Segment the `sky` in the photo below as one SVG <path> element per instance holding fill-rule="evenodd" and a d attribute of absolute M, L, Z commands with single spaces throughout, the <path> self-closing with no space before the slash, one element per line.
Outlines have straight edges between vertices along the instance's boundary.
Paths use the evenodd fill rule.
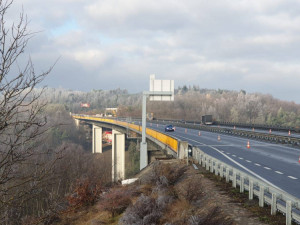
<path fill-rule="evenodd" d="M 196 85 L 202 88 L 234 90 L 238 91 L 242 89 L 248 92 L 270 94 L 279 99 L 300 103 L 300 0 L 292 0 L 165 0 L 53 0 L 49 1 L 33 0 L 16 0 L 7 16 L 10 21 L 18 20 L 19 12 L 23 9 L 29 20 L 29 30 L 37 32 L 27 45 L 26 57 L 30 56 L 37 71 L 45 71 L 59 59 L 52 71 L 42 84 L 52 87 L 59 87 L 75 90 L 89 91 L 93 89 L 102 89 L 106 90 L 118 88 L 126 89 L 131 93 L 149 90 L 149 76 L 154 73 L 157 79 L 175 80 L 175 87 L 186 85 Z"/>

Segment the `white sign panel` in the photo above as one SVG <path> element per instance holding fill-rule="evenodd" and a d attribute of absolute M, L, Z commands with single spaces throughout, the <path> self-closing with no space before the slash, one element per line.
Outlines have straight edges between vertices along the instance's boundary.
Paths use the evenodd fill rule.
<path fill-rule="evenodd" d="M 150 75 L 150 92 L 153 92 L 155 96 L 151 96 L 150 94 L 150 101 L 174 101 L 174 80 L 155 80 L 155 75 Z M 172 94 L 171 96 L 167 96 L 159 95 L 155 94 L 155 92 L 172 92 Z"/>

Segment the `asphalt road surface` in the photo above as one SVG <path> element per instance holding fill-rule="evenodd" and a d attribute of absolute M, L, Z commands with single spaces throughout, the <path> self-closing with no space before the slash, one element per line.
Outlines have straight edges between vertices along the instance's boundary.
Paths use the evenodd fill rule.
<path fill-rule="evenodd" d="M 199 148 L 206 153 L 236 168 L 262 179 L 276 187 L 281 189 L 298 198 L 300 198 L 300 165 L 299 161 L 300 153 L 300 149 L 293 148 L 288 146 L 281 145 L 252 140 L 250 140 L 250 148 L 247 148 L 247 139 L 238 137 L 215 133 L 201 131 L 200 136 L 198 130 L 189 129 L 178 127 L 177 126 L 175 132 L 164 132 L 165 125 L 159 124 L 160 125 L 148 123 L 146 127 L 151 128 L 183 141 L 188 141 L 188 143 Z M 220 140 L 218 140 L 218 136 L 220 136 Z"/>

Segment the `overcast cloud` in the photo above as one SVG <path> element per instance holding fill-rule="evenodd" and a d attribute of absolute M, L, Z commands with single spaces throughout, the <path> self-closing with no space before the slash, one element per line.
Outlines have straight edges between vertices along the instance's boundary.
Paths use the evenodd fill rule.
<path fill-rule="evenodd" d="M 175 79 L 175 86 L 198 85 L 203 88 L 238 90 L 243 89 L 249 92 L 269 93 L 278 98 L 300 103 L 300 5 L 300 1 L 294 0 L 180 0 L 55 0 L 48 1 L 32 0 L 16 0 L 11 10 L 10 19 L 17 18 L 17 12 L 23 8 L 30 21 L 30 30 L 41 32 L 32 39 L 27 49 L 38 70 L 45 70 L 54 63 L 57 58 L 61 58 L 45 82 L 46 86 L 88 91 L 94 89 L 111 89 L 118 88 L 127 89 L 131 92 L 140 92 L 149 88 L 149 75 L 155 73 L 157 79 Z"/>

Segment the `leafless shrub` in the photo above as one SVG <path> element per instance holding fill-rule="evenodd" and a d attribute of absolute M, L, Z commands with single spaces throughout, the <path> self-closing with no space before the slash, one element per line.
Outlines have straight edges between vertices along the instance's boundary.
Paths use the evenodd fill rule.
<path fill-rule="evenodd" d="M 221 214 L 220 208 L 218 207 L 213 207 L 208 214 L 204 215 L 191 216 L 188 222 L 188 225 L 229 225 L 233 224 L 233 221 L 230 219 L 225 219 Z"/>
<path fill-rule="evenodd" d="M 184 184 L 182 190 L 181 188 L 181 192 L 185 198 L 187 200 L 190 202 L 194 202 L 198 200 L 204 195 L 201 180 L 202 179 L 196 176 L 190 179 Z"/>
<path fill-rule="evenodd" d="M 115 188 L 117 189 L 112 189 L 107 193 L 103 194 L 100 199 L 99 206 L 100 209 L 105 210 L 110 212 L 112 217 L 116 216 L 118 214 L 122 213 L 131 203 L 131 199 L 129 199 L 133 196 L 130 194 L 134 193 L 127 189 L 123 188 Z"/>
<path fill-rule="evenodd" d="M 70 207 L 71 210 L 76 209 L 80 207 L 93 204 L 99 196 L 102 191 L 101 188 L 102 188 L 101 184 L 98 184 L 94 185 L 87 179 L 82 181 L 79 180 L 77 181 L 73 191 L 72 192 L 68 197 L 67 195 L 67 199 L 69 203 Z"/>
<path fill-rule="evenodd" d="M 168 195 L 161 195 L 163 196 L 158 196 L 158 197 L 156 201 L 158 208 L 162 210 L 166 209 L 174 200 L 174 198 L 172 196 Z"/>
<path fill-rule="evenodd" d="M 175 165 L 165 164 L 158 161 L 153 164 L 153 168 L 150 173 L 143 177 L 142 179 L 142 183 L 150 183 L 154 185 L 162 185 L 166 180 L 168 181 L 168 185 L 174 185 L 183 175 L 187 169 L 187 166 L 180 165 L 173 166 Z"/>
<path fill-rule="evenodd" d="M 162 213 L 159 209 L 154 198 L 148 197 L 150 196 L 141 195 L 135 204 L 127 208 L 123 216 L 120 221 L 120 224 L 126 225 L 130 225 L 134 224 L 138 225 L 149 224 L 157 224 Z"/>

